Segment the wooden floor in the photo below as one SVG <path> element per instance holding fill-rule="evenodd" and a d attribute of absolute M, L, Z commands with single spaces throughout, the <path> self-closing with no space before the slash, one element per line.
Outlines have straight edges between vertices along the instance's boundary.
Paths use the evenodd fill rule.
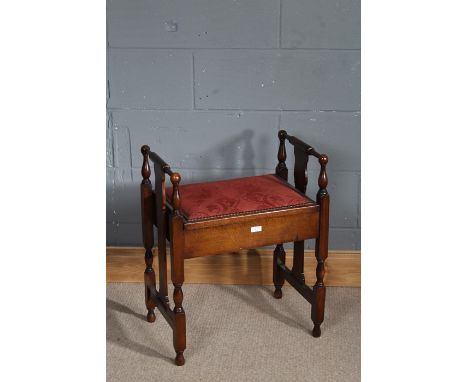
<path fill-rule="evenodd" d="M 272 285 L 272 263 L 273 259 L 272 250 L 262 250 L 247 250 L 239 253 L 226 254 L 189 259 L 185 261 L 185 283 L 264 285 Z M 107 247 L 107 282 L 143 282 L 143 273 L 145 268 L 144 257 L 144 249 L 136 247 Z M 326 262 L 325 284 L 329 286 L 337 286 L 360 287 L 360 251 L 331 251 Z M 310 250 L 305 253 L 304 265 L 306 282 L 311 285 L 314 283 L 316 262 L 314 251 Z M 288 267 L 292 268 L 292 250 L 286 250 L 286 260 Z M 157 250 L 154 250 L 155 257 L 154 266 L 157 267 Z M 170 275 L 170 267 L 167 274 Z"/>

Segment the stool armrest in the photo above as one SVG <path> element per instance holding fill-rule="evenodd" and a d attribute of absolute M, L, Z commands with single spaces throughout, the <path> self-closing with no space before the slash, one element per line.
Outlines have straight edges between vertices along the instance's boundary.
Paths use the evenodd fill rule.
<path fill-rule="evenodd" d="M 307 155 L 311 155 L 317 158 L 319 160 L 322 155 L 326 155 L 325 154 L 321 154 L 316 151 L 313 147 L 304 142 L 298 138 L 294 136 L 288 135 L 283 129 L 285 136 L 285 138 L 294 146 L 299 148 L 304 151 Z"/>
<path fill-rule="evenodd" d="M 295 187 L 305 194 L 307 185 L 307 169 L 308 157 L 311 156 L 317 158 L 320 165 L 320 173 L 318 179 L 319 190 L 317 194 L 317 202 L 320 202 L 321 197 L 326 194 L 328 194 L 326 188 L 328 184 L 328 178 L 326 170 L 326 166 L 328 162 L 328 156 L 318 152 L 311 146 L 294 136 L 289 135 L 285 130 L 280 130 L 278 134 L 280 141 L 280 148 L 278 156 L 280 168 L 285 172 L 287 178 L 287 169 L 285 169 L 285 164 L 286 154 L 284 146 L 284 140 L 287 139 L 294 147 L 295 162 L 294 169 L 294 173 Z M 279 172 L 277 167 L 277 173 Z"/>
<path fill-rule="evenodd" d="M 170 176 L 174 173 L 173 172 L 170 167 L 157 153 L 149 151 L 149 157 L 153 163 L 154 163 L 160 166 L 163 171 Z"/>
<path fill-rule="evenodd" d="M 142 170 L 142 174 L 144 178 L 147 173 L 146 179 L 148 179 L 150 174 L 149 167 L 148 158 L 156 165 L 160 168 L 162 172 L 170 176 L 170 179 L 173 187 L 172 198 L 171 202 L 173 209 L 175 215 L 180 215 L 180 207 L 181 203 L 179 190 L 179 186 L 181 179 L 180 174 L 172 171 L 169 165 L 156 153 L 150 150 L 149 146 L 145 145 L 140 148 L 144 158 Z M 163 204 L 165 204 L 165 196 L 163 193 Z M 143 173 L 144 169 L 148 169 L 144 175 Z M 164 174 L 161 175 L 164 177 Z"/>

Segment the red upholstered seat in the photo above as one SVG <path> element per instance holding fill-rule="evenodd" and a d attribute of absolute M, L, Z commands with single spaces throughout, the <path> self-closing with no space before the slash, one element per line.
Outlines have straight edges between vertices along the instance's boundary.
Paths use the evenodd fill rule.
<path fill-rule="evenodd" d="M 296 190 L 286 182 L 274 175 L 265 175 L 210 182 L 183 185 L 179 187 L 181 202 L 181 211 L 188 220 L 200 220 L 219 217 L 285 208 L 290 207 L 310 205 L 316 203 Z M 166 192 L 169 202 L 172 196 L 172 187 L 168 187 Z"/>

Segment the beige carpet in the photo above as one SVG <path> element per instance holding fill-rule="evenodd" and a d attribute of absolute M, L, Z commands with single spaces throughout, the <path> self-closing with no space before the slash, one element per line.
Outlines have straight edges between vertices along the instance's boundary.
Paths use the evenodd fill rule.
<path fill-rule="evenodd" d="M 172 330 L 156 309 L 156 322 L 151 324 L 145 321 L 146 310 L 144 305 L 143 284 L 113 284 L 107 285 L 107 381 L 163 382 L 168 381 L 342 381 L 360 381 L 360 288 L 327 288 L 326 319 L 322 327 L 322 337 L 317 339 L 311 336 L 310 305 L 290 287 L 283 287 L 283 299 L 277 300 L 272 297 L 272 286 L 184 285 L 184 306 L 187 317 L 187 348 L 185 354 L 186 364 L 180 368 L 173 364 Z"/>

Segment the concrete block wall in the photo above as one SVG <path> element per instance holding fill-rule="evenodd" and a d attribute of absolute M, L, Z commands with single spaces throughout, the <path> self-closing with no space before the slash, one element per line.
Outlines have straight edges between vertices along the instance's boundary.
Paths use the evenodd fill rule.
<path fill-rule="evenodd" d="M 183 183 L 230 178 L 273 172 L 277 162 L 276 155 L 278 146 L 277 131 L 284 128 L 329 155 L 329 191 L 332 196 L 330 242 L 330 249 L 360 249 L 360 1 L 354 0 L 107 0 L 108 54 L 107 89 L 107 245 L 141 245 L 139 191 L 141 159 L 140 146 L 146 143 L 182 175 Z M 309 195 L 315 196 L 318 171 L 315 161 L 309 161 Z M 293 169 L 293 150 L 287 144 L 288 168 Z M 306 246 L 314 247 L 311 240 Z"/>

